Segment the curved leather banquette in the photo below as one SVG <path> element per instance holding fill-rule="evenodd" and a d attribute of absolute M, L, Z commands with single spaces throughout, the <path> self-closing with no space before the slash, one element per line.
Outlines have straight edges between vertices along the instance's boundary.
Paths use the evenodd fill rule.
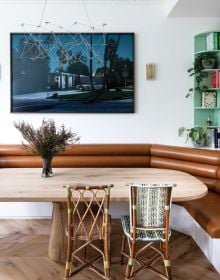
<path fill-rule="evenodd" d="M 209 190 L 208 195 L 201 199 L 185 202 L 182 204 L 186 209 L 208 234 L 213 238 L 220 238 L 220 151 L 180 147 L 154 144 L 82 144 L 78 145 L 69 145 L 65 151 L 53 158 L 53 167 L 131 167 L 162 168 L 182 171 L 193 175 L 202 181 L 207 185 Z M 0 168 L 10 168 L 41 167 L 41 159 L 33 154 L 29 151 L 23 149 L 22 145 L 2 145 L 0 147 Z"/>

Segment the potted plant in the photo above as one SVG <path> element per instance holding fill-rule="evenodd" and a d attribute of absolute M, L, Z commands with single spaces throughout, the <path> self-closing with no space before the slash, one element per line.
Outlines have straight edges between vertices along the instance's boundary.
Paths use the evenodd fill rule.
<path fill-rule="evenodd" d="M 188 129 L 184 127 L 180 127 L 178 131 L 179 136 L 182 137 L 186 132 L 186 143 L 188 142 L 189 138 L 191 139 L 193 146 L 198 147 L 203 147 L 205 145 L 205 141 L 207 134 L 207 129 L 206 127 L 198 126 L 200 127 L 195 127 Z"/>
<path fill-rule="evenodd" d="M 29 145 L 22 143 L 24 148 L 32 151 L 36 155 L 41 156 L 43 160 L 43 164 L 42 177 L 49 177 L 53 176 L 52 167 L 52 161 L 53 157 L 61 151 L 65 150 L 65 147 L 69 144 L 73 144 L 79 142 L 80 137 L 75 133 L 72 132 L 71 129 L 66 129 L 63 124 L 60 128 L 56 127 L 54 120 L 50 119 L 51 120 L 43 120 L 41 126 L 36 129 L 30 124 L 23 121 L 19 122 L 14 122 L 14 126 L 20 131 L 23 137 L 29 144 Z"/>
<path fill-rule="evenodd" d="M 198 90 L 201 93 L 209 88 L 208 87 L 208 86 L 202 84 L 203 79 L 208 77 L 208 72 L 205 72 L 204 69 L 212 69 L 215 67 L 216 63 L 216 55 L 212 53 L 208 52 L 203 54 L 197 55 L 194 61 L 193 67 L 187 70 L 188 73 L 190 77 L 195 76 L 196 86 L 195 88 L 190 88 L 187 93 L 186 98 L 191 97 L 194 90 Z"/>
<path fill-rule="evenodd" d="M 216 55 L 214 53 L 208 52 L 201 55 L 201 62 L 204 69 L 213 69 L 215 67 L 216 63 Z"/>

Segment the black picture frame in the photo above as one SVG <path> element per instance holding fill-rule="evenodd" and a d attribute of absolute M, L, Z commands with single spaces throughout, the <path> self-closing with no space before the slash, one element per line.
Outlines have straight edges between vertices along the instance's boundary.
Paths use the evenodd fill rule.
<path fill-rule="evenodd" d="M 11 64 L 11 113 L 134 113 L 135 103 L 134 68 L 135 62 L 134 56 L 135 50 L 134 33 L 10 33 L 10 40 Z"/>

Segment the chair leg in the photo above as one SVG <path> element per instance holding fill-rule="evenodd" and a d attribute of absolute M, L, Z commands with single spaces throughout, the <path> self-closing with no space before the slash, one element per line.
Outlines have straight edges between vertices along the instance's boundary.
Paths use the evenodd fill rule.
<path fill-rule="evenodd" d="M 162 241 L 160 241 L 160 250 L 164 256 L 164 242 Z"/>
<path fill-rule="evenodd" d="M 109 253 L 110 265 L 111 267 L 112 261 L 112 253 L 110 247 L 111 249 L 111 241 L 109 236 L 108 243 Z"/>
<path fill-rule="evenodd" d="M 125 275 L 125 279 L 127 280 L 132 278 L 134 264 L 135 248 L 135 242 L 134 240 L 130 240 L 130 244 L 131 243 L 129 247 L 130 247 L 130 252 L 127 266 Z"/>
<path fill-rule="evenodd" d="M 65 271 L 65 279 L 69 278 L 71 276 L 72 264 L 72 245 L 69 245 L 68 243 L 67 256 Z"/>
<path fill-rule="evenodd" d="M 164 263 L 165 265 L 165 269 L 168 280 L 172 280 L 171 269 L 170 265 L 169 252 L 169 246 L 168 242 L 165 242 L 164 247 L 164 255 L 165 259 Z"/>
<path fill-rule="evenodd" d="M 166 272 L 168 279 L 168 280 L 172 280 L 171 270 L 170 266 L 168 267 L 166 267 Z"/>
<path fill-rule="evenodd" d="M 104 270 L 105 276 L 107 279 L 111 279 L 110 276 L 110 241 L 109 243 L 110 236 L 106 237 L 108 238 L 105 237 L 104 242 Z"/>
<path fill-rule="evenodd" d="M 124 263 L 124 255 L 122 253 L 123 252 L 125 251 L 125 236 L 123 233 L 122 238 L 122 242 L 121 253 L 121 261 L 120 262 L 122 266 Z"/>
<path fill-rule="evenodd" d="M 66 264 L 65 271 L 65 278 L 69 278 L 71 276 L 72 264 L 72 256 L 73 246 L 73 242 L 71 237 L 71 233 L 69 231 L 68 236 L 67 254 Z"/>

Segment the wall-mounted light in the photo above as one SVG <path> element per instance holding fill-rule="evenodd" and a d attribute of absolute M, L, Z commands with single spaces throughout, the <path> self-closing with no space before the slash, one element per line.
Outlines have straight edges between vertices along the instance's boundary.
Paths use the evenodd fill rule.
<path fill-rule="evenodd" d="M 155 63 L 147 63 L 146 66 L 146 79 L 149 80 L 155 80 Z"/>

